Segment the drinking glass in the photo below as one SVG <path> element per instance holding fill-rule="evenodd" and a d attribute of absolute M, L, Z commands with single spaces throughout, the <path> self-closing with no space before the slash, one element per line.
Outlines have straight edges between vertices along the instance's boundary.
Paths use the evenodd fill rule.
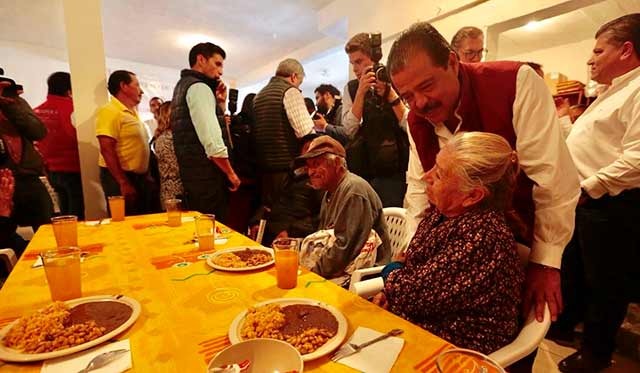
<path fill-rule="evenodd" d="M 195 217 L 195 223 L 197 239 L 198 239 L 199 250 L 215 250 L 215 215 L 211 214 L 203 214 Z"/>
<path fill-rule="evenodd" d="M 277 277 L 277 286 L 282 289 L 290 289 L 295 288 L 297 284 L 299 251 L 300 241 L 295 238 L 279 238 L 273 241 L 272 245 L 274 252 Z"/>
<path fill-rule="evenodd" d="M 42 259 L 51 296 L 53 301 L 64 301 L 82 297 L 81 286 L 80 255 L 81 253 L 78 247 L 67 246 L 44 251 L 40 255 Z"/>
<path fill-rule="evenodd" d="M 164 201 L 164 205 L 167 212 L 167 225 L 170 227 L 176 227 L 181 226 L 182 221 L 181 220 L 181 199 L 168 199 Z"/>
<path fill-rule="evenodd" d="M 465 349 L 454 348 L 441 353 L 436 360 L 437 369 L 441 373 L 505 373 L 504 369 L 497 363 L 487 356 L 479 352 L 471 350 Z"/>
<path fill-rule="evenodd" d="M 69 246 L 78 246 L 77 231 L 77 216 L 71 215 L 66 215 L 62 216 L 54 217 L 51 220 L 54 234 L 58 247 Z"/>
<path fill-rule="evenodd" d="M 112 196 L 108 198 L 109 207 L 111 215 L 111 221 L 116 222 L 123 221 L 125 216 L 125 200 L 123 196 Z"/>

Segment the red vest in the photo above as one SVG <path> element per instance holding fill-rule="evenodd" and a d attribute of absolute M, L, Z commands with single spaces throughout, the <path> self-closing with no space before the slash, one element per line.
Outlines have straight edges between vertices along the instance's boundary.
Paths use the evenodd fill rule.
<path fill-rule="evenodd" d="M 500 135 L 506 139 L 514 150 L 516 145 L 516 136 L 513 125 L 513 105 L 516 93 L 516 81 L 517 73 L 522 63 L 507 61 L 468 64 L 460 63 L 460 69 L 459 78 L 461 87 L 459 107 L 457 113 L 463 119 L 459 131 L 482 131 Z M 412 111 L 408 115 L 409 128 L 424 171 L 428 171 L 434 166 L 436 156 L 440 149 L 433 125 L 426 119 L 418 116 Z M 533 183 L 522 171 L 518 178 L 516 190 L 514 194 L 513 207 L 523 221 L 529 228 L 528 237 L 524 238 L 527 244 L 531 244 L 535 209 L 532 197 L 532 189 Z M 455 130 L 453 126 L 448 126 L 451 131 Z"/>
<path fill-rule="evenodd" d="M 80 166 L 76 130 L 71 121 L 71 115 L 73 112 L 73 103 L 72 98 L 54 95 L 48 95 L 46 101 L 38 107 L 34 109 L 35 114 L 41 119 L 47 129 L 47 133 L 46 137 L 38 142 L 38 148 L 44 160 L 48 170 L 54 172 L 80 172 Z"/>

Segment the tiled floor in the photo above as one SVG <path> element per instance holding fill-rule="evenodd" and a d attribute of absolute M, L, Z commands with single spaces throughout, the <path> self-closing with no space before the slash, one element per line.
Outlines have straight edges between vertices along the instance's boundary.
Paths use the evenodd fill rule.
<path fill-rule="evenodd" d="M 561 346 L 549 340 L 545 339 L 540 345 L 533 369 L 533 373 L 558 373 L 557 363 L 574 352 L 575 352 L 575 349 Z M 614 354 L 614 365 L 602 372 L 605 373 L 640 373 L 640 362 L 632 360 L 616 354 Z"/>

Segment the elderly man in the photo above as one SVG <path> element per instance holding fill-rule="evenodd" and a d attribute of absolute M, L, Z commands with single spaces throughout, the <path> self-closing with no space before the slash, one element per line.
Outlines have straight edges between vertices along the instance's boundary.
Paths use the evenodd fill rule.
<path fill-rule="evenodd" d="M 256 95 L 254 103 L 256 122 L 254 131 L 259 175 L 262 189 L 261 204 L 269 207 L 281 192 L 284 179 L 288 173 L 291 163 L 299 154 L 300 145 L 299 140 L 310 133 L 314 132 L 314 125 L 305 105 L 303 96 L 299 88 L 305 76 L 303 66 L 296 59 L 284 59 L 278 66 L 275 75 L 263 89 Z"/>
<path fill-rule="evenodd" d="M 336 238 L 335 242 L 320 259 L 312 271 L 326 278 L 336 278 L 344 275 L 346 266 L 359 255 L 360 250 L 368 239 L 371 229 L 375 230 L 383 243 L 377 248 L 376 264 L 385 264 L 390 261 L 391 253 L 390 242 L 383 214 L 381 200 L 369 184 L 362 178 L 348 171 L 346 164 L 346 155 L 344 147 L 336 140 L 326 135 L 319 137 L 312 141 L 307 152 L 296 159 L 305 161 L 311 185 L 314 189 L 326 191 L 321 206 L 319 229 L 333 229 Z"/>
<path fill-rule="evenodd" d="M 562 372 L 597 372 L 609 366 L 618 329 L 624 320 L 629 302 L 640 299 L 640 268 L 640 237 L 637 231 L 640 211 L 640 12 L 618 18 L 603 25 L 597 32 L 593 54 L 588 63 L 593 81 L 609 86 L 575 122 L 567 139 L 567 145 L 578 170 L 582 193 L 576 212 L 576 227 L 574 236 L 563 257 L 563 285 L 565 278 L 568 286 L 563 286 L 563 295 L 570 296 L 582 291 L 584 298 L 584 304 L 567 304 L 568 309 L 584 309 L 584 335 L 581 349 L 558 364 Z"/>
<path fill-rule="evenodd" d="M 150 153 L 148 136 L 143 123 L 139 118 L 136 107 L 140 102 L 143 93 L 135 73 L 123 70 L 116 70 L 110 76 L 108 82 L 108 89 L 112 96 L 109 103 L 98 110 L 96 121 L 96 134 L 100 147 L 99 165 L 100 169 L 100 180 L 106 197 L 121 195 L 125 197 L 127 214 L 134 215 L 150 213 L 152 209 L 151 191 L 153 187 L 153 182 L 148 172 Z"/>
<path fill-rule="evenodd" d="M 481 62 L 485 52 L 484 45 L 484 36 L 482 30 L 473 26 L 467 26 L 458 30 L 452 39 L 451 44 L 452 48 L 458 55 L 461 62 L 470 63 Z"/>
<path fill-rule="evenodd" d="M 554 321 L 561 310 L 560 267 L 563 249 L 572 236 L 575 208 L 580 193 L 577 173 L 563 139 L 552 99 L 542 79 L 526 64 L 506 61 L 476 64 L 460 63 L 455 53 L 440 33 L 427 22 L 415 23 L 394 42 L 389 56 L 388 65 L 392 80 L 401 96 L 410 105 L 409 124 L 411 147 L 408 175 L 408 190 L 405 202 L 413 231 L 422 217 L 428 204 L 425 194 L 426 185 L 423 175 L 433 167 L 438 150 L 458 131 L 481 131 L 501 134 L 517 150 L 522 168 L 514 197 L 513 206 L 520 218 L 529 228 L 529 232 L 517 240 L 531 248 L 528 267 L 523 312 L 527 315 L 533 303 L 538 320 L 542 320 L 545 302 L 549 304 Z"/>
<path fill-rule="evenodd" d="M 184 190 L 184 200 L 186 208 L 204 213 L 215 213 L 220 221 L 226 221 L 229 196 L 229 190 L 234 191 L 238 189 L 240 180 L 231 165 L 227 148 L 224 143 L 221 129 L 216 112 L 216 104 L 226 100 L 226 87 L 221 80 L 226 54 L 222 48 L 212 43 L 198 43 L 190 50 L 189 57 L 190 69 L 181 70 L 181 78 L 175 87 L 171 104 L 171 122 L 174 146 Z"/>

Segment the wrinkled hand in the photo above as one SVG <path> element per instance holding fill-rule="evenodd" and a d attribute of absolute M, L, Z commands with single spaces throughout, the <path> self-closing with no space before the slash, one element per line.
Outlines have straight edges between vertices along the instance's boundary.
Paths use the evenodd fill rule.
<path fill-rule="evenodd" d="M 522 314 L 526 318 L 533 307 L 535 310 L 536 319 L 541 323 L 543 319 L 545 303 L 548 304 L 552 321 L 556 321 L 558 315 L 562 312 L 563 306 L 562 296 L 560 284 L 560 272 L 558 269 L 547 267 L 534 263 L 529 263 L 527 268 Z"/>
<path fill-rule="evenodd" d="M 320 119 L 314 119 L 313 121 L 314 125 L 314 129 L 324 132 L 324 131 L 328 124 L 326 120 L 322 114 L 318 113 L 317 114 L 319 118 Z"/>
<path fill-rule="evenodd" d="M 224 117 L 224 121 L 226 126 L 230 126 L 231 124 L 231 116 L 227 114 L 225 114 Z"/>
<path fill-rule="evenodd" d="M 384 292 L 380 292 L 374 296 L 372 300 L 373 303 L 384 309 L 388 309 L 389 304 L 388 304 L 385 293 Z"/>
<path fill-rule="evenodd" d="M 376 83 L 375 73 L 373 71 L 369 71 L 361 76 L 359 83 L 358 89 L 355 95 L 359 95 L 363 96 L 373 87 L 375 87 Z"/>
<path fill-rule="evenodd" d="M 13 198 L 15 183 L 13 175 L 11 170 L 7 169 L 0 169 L 0 216 L 9 217 L 11 214 L 13 206 Z"/>
<path fill-rule="evenodd" d="M 122 195 L 125 199 L 125 203 L 130 205 L 131 206 L 135 205 L 135 203 L 137 199 L 138 198 L 136 189 L 128 182 L 126 182 L 119 185 L 120 187 L 120 191 Z"/>
<path fill-rule="evenodd" d="M 215 95 L 218 103 L 225 103 L 227 98 L 227 88 L 223 81 L 221 79 L 216 89 Z"/>
<path fill-rule="evenodd" d="M 228 179 L 231 184 L 231 185 L 229 188 L 230 191 L 237 191 L 241 183 L 241 181 L 235 172 L 233 172 L 228 175 L 227 174 Z"/>

